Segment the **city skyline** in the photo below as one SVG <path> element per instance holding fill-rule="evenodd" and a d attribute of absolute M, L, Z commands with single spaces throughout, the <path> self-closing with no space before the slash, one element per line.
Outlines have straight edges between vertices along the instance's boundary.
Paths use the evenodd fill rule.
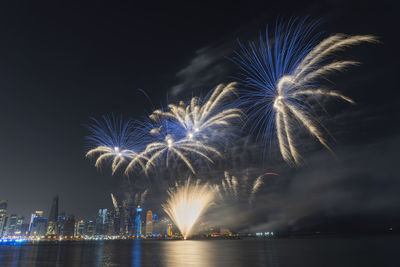
<path fill-rule="evenodd" d="M 173 236 L 168 224 L 169 220 L 159 224 L 158 216 L 149 209 L 143 210 L 140 205 L 131 203 L 127 206 L 118 205 L 113 209 L 99 208 L 96 215 L 84 220 L 75 217 L 72 213 L 58 212 L 59 199 L 57 194 L 53 199 L 48 217 L 42 210 L 35 210 L 30 217 L 25 220 L 24 216 L 17 215 L 8 210 L 8 200 L 0 200 L 0 239 L 28 239 L 37 240 L 41 239 L 46 240 L 59 240 L 61 238 L 69 240 L 84 238 L 129 237 L 150 237 Z"/>

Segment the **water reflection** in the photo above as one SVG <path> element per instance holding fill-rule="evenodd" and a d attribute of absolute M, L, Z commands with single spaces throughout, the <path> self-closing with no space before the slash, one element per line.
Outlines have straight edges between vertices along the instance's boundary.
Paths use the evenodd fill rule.
<path fill-rule="evenodd" d="M 165 244 L 162 248 L 162 254 L 165 258 L 166 266 L 182 267 L 189 266 L 212 266 L 213 259 L 213 255 L 219 251 L 214 251 L 214 246 L 210 246 L 210 242 L 204 241 L 194 241 L 188 240 L 184 241 L 180 241 L 162 242 Z"/>
<path fill-rule="evenodd" d="M 141 266 L 141 240 L 134 240 L 132 252 L 132 265 L 133 267 L 137 267 Z"/>
<path fill-rule="evenodd" d="M 131 266 L 135 267 L 142 266 L 210 266 L 226 267 L 241 266 L 266 266 L 270 267 L 289 266 L 326 266 L 400 266 L 397 255 L 399 236 L 383 236 L 381 237 L 345 238 L 304 238 L 260 240 L 199 240 L 177 241 L 135 240 L 73 242 L 28 244 L 15 246 L 11 245 L 0 245 L 0 266 L 25 266 L 30 267 L 63 266 Z M 367 251 L 374 251 L 374 253 L 364 253 Z"/>

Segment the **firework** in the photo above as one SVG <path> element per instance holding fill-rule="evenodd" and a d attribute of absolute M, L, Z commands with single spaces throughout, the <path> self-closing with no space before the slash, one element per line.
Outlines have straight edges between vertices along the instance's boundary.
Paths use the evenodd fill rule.
<path fill-rule="evenodd" d="M 229 174 L 226 170 L 224 173 L 224 177 L 219 184 L 214 184 L 214 189 L 218 197 L 225 202 L 230 203 L 237 202 L 241 202 L 245 200 L 250 204 L 254 201 L 256 195 L 264 181 L 263 179 L 265 175 L 277 175 L 279 174 L 269 172 L 259 175 L 256 179 L 252 180 L 249 176 L 247 172 L 238 179 L 237 177 Z"/>
<path fill-rule="evenodd" d="M 214 155 L 221 156 L 220 152 L 214 147 L 203 141 L 187 138 L 180 128 L 180 124 L 176 121 L 171 121 L 162 117 L 154 118 L 143 123 L 144 126 L 150 134 L 152 138 L 151 142 L 147 144 L 146 148 L 141 154 L 147 158 L 147 161 L 144 168 L 146 173 L 154 167 L 157 166 L 157 162 L 165 159 L 166 166 L 169 167 L 170 161 L 182 160 L 194 175 L 196 173 L 192 162 L 194 158 L 204 159 L 210 163 L 214 162 L 210 154 Z"/>
<path fill-rule="evenodd" d="M 344 71 L 347 67 L 359 64 L 354 61 L 336 61 L 332 60 L 334 53 L 364 42 L 376 42 L 376 37 L 369 35 L 360 35 L 352 36 L 341 34 L 335 34 L 317 43 L 320 34 L 313 34 L 317 23 L 306 23 L 306 20 L 295 20 L 290 21 L 287 25 L 280 24 L 276 25 L 272 43 L 268 38 L 268 27 L 265 38 L 260 34 L 258 43 L 252 42 L 247 46 L 240 43 L 240 49 L 232 60 L 237 64 L 243 76 L 241 81 L 247 88 L 241 92 L 241 102 L 247 109 L 249 121 L 253 123 L 251 132 L 256 132 L 256 137 L 261 139 L 266 143 L 272 136 L 276 136 L 283 159 L 290 164 L 300 164 L 301 158 L 297 148 L 293 132 L 297 123 L 302 124 L 325 148 L 330 149 L 321 129 L 321 125 L 311 109 L 310 99 L 321 96 L 338 98 L 350 103 L 354 103 L 354 101 L 338 92 L 324 88 L 320 83 L 329 73 Z"/>
<path fill-rule="evenodd" d="M 215 138 L 216 133 L 216 129 L 225 128 L 232 125 L 232 122 L 241 118 L 242 114 L 240 109 L 231 107 L 226 104 L 226 98 L 235 93 L 235 89 L 236 83 L 229 83 L 228 85 L 220 84 L 214 89 L 210 95 L 204 98 L 194 97 L 186 104 L 181 100 L 178 105 L 174 104 L 168 105 L 168 111 L 160 110 L 155 110 L 151 116 L 150 116 L 153 120 L 161 117 L 165 117 L 172 121 L 176 121 L 185 133 L 185 136 L 189 139 L 205 139 L 211 136 Z"/>
<path fill-rule="evenodd" d="M 153 166 L 155 166 L 155 161 L 165 156 L 166 160 L 166 166 L 168 167 L 169 162 L 171 158 L 176 158 L 181 159 L 194 175 L 196 173 L 190 160 L 187 154 L 193 154 L 201 157 L 212 163 L 214 162 L 206 153 L 212 152 L 219 155 L 221 154 L 214 148 L 208 145 L 206 145 L 198 141 L 190 140 L 185 138 L 180 140 L 175 141 L 172 135 L 166 135 L 164 141 L 160 142 L 154 142 L 147 145 L 146 149 L 143 154 L 149 155 L 145 168 L 146 172 Z"/>
<path fill-rule="evenodd" d="M 193 227 L 201 215 L 212 205 L 215 195 L 214 190 L 206 183 L 201 183 L 199 179 L 195 182 L 191 182 L 190 178 L 182 186 L 177 185 L 168 191 L 169 197 L 166 203 L 162 205 L 164 210 L 179 229 L 185 240 L 192 234 Z"/>
<path fill-rule="evenodd" d="M 88 128 L 91 133 L 91 135 L 87 137 L 88 142 L 90 145 L 90 149 L 85 155 L 90 158 L 97 157 L 95 161 L 95 166 L 100 169 L 104 162 L 105 163 L 111 161 L 112 174 L 114 174 L 121 166 L 129 161 L 134 163 L 139 163 L 144 169 L 144 161 L 146 160 L 145 156 L 138 152 L 138 149 L 141 145 L 143 135 L 136 131 L 136 126 L 135 122 L 131 120 L 123 121 L 122 117 L 118 118 L 114 116 L 103 116 L 101 120 L 92 119 L 93 123 Z"/>

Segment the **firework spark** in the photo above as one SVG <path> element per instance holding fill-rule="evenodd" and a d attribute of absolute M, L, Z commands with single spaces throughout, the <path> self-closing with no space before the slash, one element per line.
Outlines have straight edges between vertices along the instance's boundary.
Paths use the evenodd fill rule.
<path fill-rule="evenodd" d="M 162 205 L 164 210 L 179 229 L 184 239 L 187 239 L 192 233 L 194 225 L 202 214 L 212 205 L 215 197 L 215 193 L 208 183 L 202 183 L 198 179 L 195 183 L 188 179 L 185 184 L 180 186 L 178 185 L 168 190 L 169 198 L 166 203 Z"/>
<path fill-rule="evenodd" d="M 97 157 L 94 165 L 98 168 L 101 168 L 104 163 L 111 161 L 112 175 L 124 164 L 130 161 L 130 166 L 132 163 L 139 163 L 143 168 L 145 167 L 144 162 L 147 158 L 139 152 L 138 153 L 136 148 L 140 147 L 143 136 L 136 131 L 135 123 L 131 120 L 123 121 L 122 117 L 118 118 L 114 116 L 103 116 L 101 120 L 92 119 L 94 123 L 87 127 L 92 134 L 86 138 L 92 148 L 85 154 L 89 158 Z"/>
<path fill-rule="evenodd" d="M 219 184 L 214 185 L 214 189 L 218 197 L 225 202 L 231 203 L 237 201 L 241 202 L 245 199 L 250 205 L 254 200 L 257 193 L 264 182 L 264 175 L 279 175 L 277 174 L 268 172 L 260 175 L 254 180 L 250 179 L 248 173 L 245 174 L 238 179 L 237 177 L 229 174 L 226 170 L 224 173 L 224 177 Z"/>
<path fill-rule="evenodd" d="M 306 20 L 294 20 L 290 21 L 287 25 L 279 24 L 275 27 L 273 43 L 269 41 L 267 27 L 265 39 L 260 33 L 259 43 L 250 43 L 248 47 L 240 43 L 240 51 L 236 53 L 236 57 L 232 59 L 239 67 L 243 76 L 242 82 L 248 89 L 242 90 L 241 103 L 247 108 L 249 121 L 253 123 L 251 132 L 257 132 L 257 138 L 261 138 L 265 143 L 272 136 L 277 136 L 280 151 L 283 158 L 287 163 L 297 165 L 301 163 L 301 157 L 298 151 L 293 133 L 297 122 L 303 125 L 308 131 L 313 136 L 327 149 L 331 150 L 322 132 L 321 125 L 311 110 L 310 98 L 322 96 L 327 97 L 335 97 L 354 104 L 354 101 L 338 92 L 323 88 L 319 82 L 329 74 L 342 71 L 351 66 L 359 64 L 354 61 L 332 61 L 333 54 L 346 48 L 365 42 L 377 42 L 376 37 L 369 35 L 360 35 L 352 36 L 341 34 L 335 34 L 323 40 L 317 44 L 318 34 L 313 34 L 317 23 L 306 24 Z"/>
<path fill-rule="evenodd" d="M 153 166 L 155 166 L 155 161 L 159 159 L 165 155 L 166 159 L 166 166 L 168 167 L 169 162 L 171 158 L 177 158 L 181 159 L 194 175 L 196 173 L 194 168 L 187 154 L 193 154 L 205 159 L 212 163 L 214 162 L 206 153 L 212 152 L 220 156 L 221 154 L 214 148 L 208 145 L 206 145 L 198 141 L 190 140 L 185 138 L 180 140 L 174 141 L 173 136 L 168 134 L 162 142 L 154 142 L 147 145 L 146 150 L 142 153 L 149 156 L 145 168 L 146 172 Z"/>
<path fill-rule="evenodd" d="M 236 83 L 229 83 L 228 85 L 220 84 L 215 88 L 209 96 L 203 99 L 198 97 L 193 97 L 187 105 L 181 100 L 178 105 L 174 104 L 168 105 L 168 111 L 160 110 L 155 110 L 151 116 L 152 120 L 162 117 L 168 118 L 170 120 L 177 121 L 184 131 L 187 138 L 190 139 L 206 138 L 215 134 L 215 129 L 223 127 L 232 126 L 232 122 L 241 118 L 242 114 L 241 109 L 230 107 L 226 104 L 226 98 L 235 93 L 235 89 Z"/>

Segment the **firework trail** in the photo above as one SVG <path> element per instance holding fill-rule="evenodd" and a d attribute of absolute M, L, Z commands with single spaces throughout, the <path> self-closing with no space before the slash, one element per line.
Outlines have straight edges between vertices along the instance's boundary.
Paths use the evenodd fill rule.
<path fill-rule="evenodd" d="M 148 189 L 146 189 L 140 196 L 140 204 L 144 204 L 145 200 L 146 197 L 148 193 Z"/>
<path fill-rule="evenodd" d="M 118 204 L 116 199 L 114 195 L 111 193 L 111 197 L 114 208 L 116 211 L 117 212 L 119 212 Z"/>
<path fill-rule="evenodd" d="M 193 227 L 199 218 L 212 204 L 215 197 L 215 192 L 211 186 L 207 183 L 202 183 L 198 179 L 195 183 L 188 179 L 185 184 L 180 186 L 178 185 L 168 190 L 169 198 L 166 203 L 162 205 L 164 210 L 179 229 L 185 240 L 192 234 Z"/>
<path fill-rule="evenodd" d="M 101 120 L 92 119 L 93 123 L 87 127 L 92 134 L 86 138 L 91 148 L 86 154 L 86 157 L 91 158 L 96 157 L 95 164 L 96 168 L 101 168 L 104 163 L 111 161 L 112 174 L 114 174 L 121 166 L 129 161 L 140 164 L 143 168 L 145 167 L 144 162 L 147 158 L 139 152 L 138 149 L 141 145 L 143 135 L 139 132 L 137 132 L 135 122 L 131 120 L 123 121 L 122 117 L 118 118 L 114 116 L 103 116 Z"/>
<path fill-rule="evenodd" d="M 268 172 L 258 176 L 254 181 L 251 181 L 248 174 L 244 175 L 239 179 L 234 176 L 229 174 L 226 170 L 224 173 L 224 177 L 221 181 L 221 184 L 214 185 L 214 189 L 218 197 L 225 202 L 231 203 L 233 202 L 247 200 L 250 205 L 253 202 L 257 193 L 264 182 L 263 177 L 267 175 L 277 175 L 279 174 Z"/>
<path fill-rule="evenodd" d="M 265 175 L 260 175 L 262 176 L 257 177 L 257 179 L 255 180 L 251 189 L 251 191 L 249 199 L 249 203 L 252 203 L 254 200 L 256 194 L 263 183 L 263 176 Z"/>
<path fill-rule="evenodd" d="M 178 105 L 174 104 L 168 105 L 168 111 L 160 110 L 155 110 L 150 117 L 154 120 L 161 117 L 167 118 L 170 120 L 178 122 L 185 132 L 186 138 L 198 140 L 200 138 L 207 138 L 211 135 L 214 135 L 216 128 L 231 126 L 233 121 L 241 118 L 242 112 L 240 109 L 231 107 L 226 104 L 226 98 L 235 93 L 235 89 L 236 83 L 229 83 L 228 85 L 220 84 L 213 90 L 211 94 L 203 99 L 198 97 L 193 97 L 187 105 L 181 100 Z"/>
<path fill-rule="evenodd" d="M 256 133 L 256 137 L 261 139 L 266 143 L 272 136 L 276 136 L 283 159 L 290 164 L 297 165 L 301 163 L 301 157 L 298 151 L 293 132 L 297 123 L 302 124 L 326 149 L 331 150 L 322 132 L 321 125 L 311 111 L 310 98 L 321 97 L 335 97 L 354 104 L 354 101 L 338 92 L 327 89 L 322 86 L 320 81 L 326 78 L 330 73 L 342 71 L 349 67 L 360 63 L 347 60 L 339 61 L 332 60 L 334 53 L 364 42 L 377 42 L 376 37 L 369 35 L 358 35 L 352 36 L 341 34 L 335 34 L 317 43 L 320 34 L 314 34 L 316 23 L 306 23 L 305 19 L 301 20 L 295 19 L 286 24 L 278 24 L 275 28 L 273 41 L 269 40 L 267 27 L 265 38 L 260 34 L 258 43 L 252 42 L 247 46 L 240 43 L 240 49 L 232 60 L 239 68 L 243 77 L 240 82 L 248 88 L 241 91 L 240 103 L 247 108 L 248 116 L 248 121 L 253 123 L 251 131 Z"/>

